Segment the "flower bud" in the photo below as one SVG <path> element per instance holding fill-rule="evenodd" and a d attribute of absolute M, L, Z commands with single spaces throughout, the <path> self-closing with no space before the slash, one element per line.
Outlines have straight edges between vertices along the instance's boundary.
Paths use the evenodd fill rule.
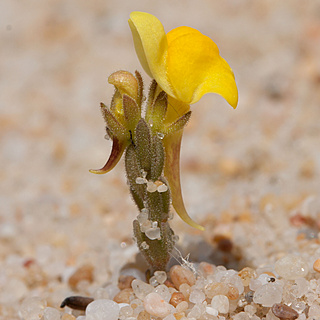
<path fill-rule="evenodd" d="M 116 88 L 121 94 L 121 95 L 125 94 L 129 96 L 135 100 L 135 102 L 138 98 L 139 91 L 139 85 L 137 80 L 135 76 L 129 72 L 121 70 L 115 72 L 109 76 L 108 81 L 109 83 L 114 85 Z"/>

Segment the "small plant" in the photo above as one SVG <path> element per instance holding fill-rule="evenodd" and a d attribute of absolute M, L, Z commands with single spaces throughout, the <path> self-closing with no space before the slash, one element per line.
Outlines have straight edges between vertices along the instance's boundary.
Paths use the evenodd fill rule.
<path fill-rule="evenodd" d="M 98 174 L 106 173 L 113 169 L 124 153 L 127 179 L 132 197 L 139 210 L 137 218 L 133 223 L 134 235 L 139 249 L 149 264 L 151 274 L 158 270 L 165 270 L 175 243 L 175 235 L 169 224 L 171 202 L 175 210 L 184 221 L 194 227 L 203 231 L 203 227 L 194 222 L 188 215 L 183 202 L 180 184 L 180 149 L 183 130 L 191 116 L 190 105 L 198 101 L 205 94 L 210 92 L 221 94 L 233 108 L 237 106 L 238 94 L 233 72 L 225 60 L 220 57 L 218 48 L 212 40 L 195 29 L 188 27 L 179 27 L 166 34 L 160 21 L 153 15 L 141 12 L 132 12 L 129 21 L 137 55 L 144 70 L 153 79 L 146 99 L 143 94 L 143 83 L 140 73 L 132 74 L 126 71 L 115 72 L 107 80 L 116 87 L 109 107 L 101 103 L 101 111 L 106 123 L 106 130 L 113 143 L 111 154 L 103 169 L 89 171 Z"/>

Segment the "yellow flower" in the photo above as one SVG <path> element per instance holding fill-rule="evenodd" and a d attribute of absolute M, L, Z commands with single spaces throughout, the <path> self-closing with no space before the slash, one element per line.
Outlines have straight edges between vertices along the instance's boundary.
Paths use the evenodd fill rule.
<path fill-rule="evenodd" d="M 165 118 L 165 123 L 171 123 L 187 113 L 190 109 L 190 105 L 200 100 L 203 95 L 210 92 L 220 94 L 235 109 L 238 102 L 238 92 L 233 72 L 227 62 L 220 56 L 217 45 L 208 37 L 193 28 L 183 26 L 174 29 L 166 34 L 160 21 L 153 15 L 142 12 L 131 12 L 129 22 L 133 37 L 135 49 L 141 64 L 148 75 L 156 80 L 161 89 L 168 93 L 168 106 Z M 183 202 L 180 183 L 180 149 L 183 129 L 175 133 L 167 135 L 164 140 L 165 151 L 166 155 L 164 173 L 169 183 L 172 194 L 172 204 L 178 214 L 185 222 L 194 227 L 203 230 L 204 228 L 193 221 L 188 215 Z"/>
<path fill-rule="evenodd" d="M 238 92 L 233 73 L 227 62 L 219 55 L 219 51 L 217 46 L 212 40 L 195 29 L 186 26 L 175 28 L 166 34 L 160 21 L 154 16 L 150 14 L 142 12 L 132 12 L 130 15 L 129 24 L 132 32 L 135 48 L 139 59 L 142 66 L 148 75 L 156 80 L 159 85 L 171 98 L 168 104 L 173 107 L 168 109 L 166 119 L 167 122 L 173 121 L 190 110 L 190 105 L 200 100 L 203 95 L 210 92 L 220 94 L 235 109 L 238 101 Z"/>

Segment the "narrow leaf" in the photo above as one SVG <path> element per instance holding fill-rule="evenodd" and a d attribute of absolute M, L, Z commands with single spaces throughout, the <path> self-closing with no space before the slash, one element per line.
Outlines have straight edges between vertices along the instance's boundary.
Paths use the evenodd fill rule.
<path fill-rule="evenodd" d="M 91 173 L 100 174 L 104 174 L 110 171 L 116 166 L 129 142 L 126 140 L 120 140 L 115 136 L 113 136 L 113 141 L 112 150 L 108 160 L 105 165 L 100 169 L 96 169 L 98 170 L 93 169 L 89 170 Z"/>

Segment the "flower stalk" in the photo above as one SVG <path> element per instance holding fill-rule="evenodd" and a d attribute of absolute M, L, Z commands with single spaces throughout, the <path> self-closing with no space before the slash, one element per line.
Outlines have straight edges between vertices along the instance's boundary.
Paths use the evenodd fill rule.
<path fill-rule="evenodd" d="M 109 172 L 118 162 L 124 153 L 125 157 L 125 169 L 130 192 L 134 201 L 138 208 L 139 213 L 133 224 L 134 235 L 139 249 L 150 266 L 150 273 L 160 270 L 165 270 L 174 246 L 174 233 L 169 224 L 171 199 L 170 185 L 168 179 L 164 176 L 166 159 L 170 159 L 172 170 L 179 166 L 174 165 L 175 160 L 179 160 L 179 152 L 173 150 L 174 154 L 165 154 L 167 138 L 177 134 L 180 138 L 184 127 L 190 117 L 191 111 L 173 123 L 166 123 L 165 118 L 168 105 L 168 98 L 166 93 L 160 89 L 156 82 L 152 82 L 146 102 L 146 110 L 143 117 L 141 112 L 143 97 L 143 83 L 140 75 L 137 71 L 134 77 L 130 72 L 119 71 L 112 74 L 109 78 L 109 82 L 115 86 L 115 91 L 109 108 L 102 103 L 101 110 L 106 123 L 106 130 L 113 142 L 112 150 L 109 159 L 101 169 L 95 170 L 89 170 L 93 173 L 100 174 Z M 172 187 L 175 192 L 176 188 L 176 182 Z M 177 178 L 174 174 L 173 179 Z"/>

